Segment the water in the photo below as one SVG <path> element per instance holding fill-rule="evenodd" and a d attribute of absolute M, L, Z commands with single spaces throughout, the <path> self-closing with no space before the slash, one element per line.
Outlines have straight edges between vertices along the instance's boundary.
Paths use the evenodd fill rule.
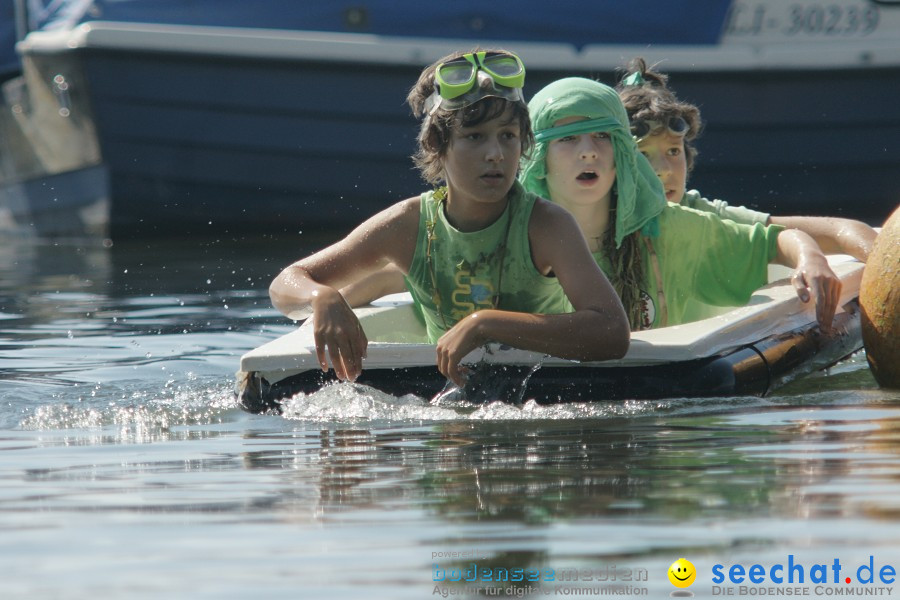
<path fill-rule="evenodd" d="M 348 383 L 290 401 L 283 417 L 250 415 L 237 410 L 232 388 L 240 354 L 292 329 L 268 303 L 266 288 L 273 274 L 316 243 L 303 235 L 293 240 L 226 237 L 192 242 L 152 241 L 103 245 L 2 240 L 0 250 L 0 598 L 309 598 L 566 597 L 598 598 L 613 590 L 660 598 L 678 591 L 665 576 L 670 564 L 683 555 L 695 565 L 699 576 L 688 590 L 698 597 L 714 597 L 713 566 L 764 565 L 803 563 L 808 597 L 850 590 L 862 565 L 900 567 L 900 394 L 877 389 L 861 354 L 826 372 L 795 383 L 774 397 L 574 404 L 550 407 L 496 404 L 475 407 L 412 397 L 394 398 Z M 533 574 L 576 572 L 579 580 L 453 585 L 433 580 L 461 575 L 474 562 L 482 570 L 492 567 Z M 836 561 L 842 566 L 840 583 L 810 584 L 811 567 Z M 900 589 L 875 581 L 867 589 L 897 597 Z M 751 590 L 784 588 L 769 581 Z"/>

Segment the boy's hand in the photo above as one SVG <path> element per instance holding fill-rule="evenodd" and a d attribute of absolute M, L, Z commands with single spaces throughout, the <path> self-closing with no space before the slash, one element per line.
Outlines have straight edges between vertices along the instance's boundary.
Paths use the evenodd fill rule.
<path fill-rule="evenodd" d="M 355 314 L 337 290 L 324 287 L 312 293 L 313 323 L 317 357 L 322 371 L 327 371 L 326 348 L 338 380 L 354 381 L 362 371 L 362 359 L 365 358 L 368 340 Z"/>
<path fill-rule="evenodd" d="M 473 350 L 484 344 L 487 340 L 483 338 L 481 324 L 483 320 L 485 311 L 479 311 L 465 317 L 438 339 L 437 346 L 437 367 L 441 373 L 459 387 L 464 387 L 466 379 L 466 369 L 459 364 L 462 359 Z"/>
<path fill-rule="evenodd" d="M 824 257 L 815 257 L 800 263 L 791 279 L 797 293 L 803 303 L 809 302 L 811 297 L 815 300 L 817 320 L 822 330 L 826 332 L 830 331 L 839 300 L 842 287 L 842 282 L 831 269 Z"/>

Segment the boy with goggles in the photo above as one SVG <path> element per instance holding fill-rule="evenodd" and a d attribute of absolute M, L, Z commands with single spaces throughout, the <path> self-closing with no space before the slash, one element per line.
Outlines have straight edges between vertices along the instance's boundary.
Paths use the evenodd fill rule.
<path fill-rule="evenodd" d="M 564 209 L 525 191 L 516 180 L 520 157 L 533 146 L 533 134 L 521 90 L 525 72 L 520 60 L 507 51 L 478 51 L 450 55 L 424 70 L 406 99 L 417 117 L 423 118 L 414 161 L 428 183 L 444 186 L 397 203 L 364 222 L 341 241 L 285 268 L 268 288 L 274 306 L 291 319 L 313 317 L 317 356 L 323 371 L 331 364 L 338 380 L 354 380 L 360 374 L 367 344 L 366 335 L 341 291 L 375 274 L 400 272 L 426 324 L 429 339 L 436 344 L 436 367 L 459 386 L 466 378 L 460 360 L 488 341 L 576 360 L 602 360 L 624 356 L 629 344 L 629 327 L 620 301 L 593 259 L 573 217 Z M 560 283 L 568 301 L 560 301 L 557 291 Z"/>
<path fill-rule="evenodd" d="M 840 218 L 808 217 L 780 217 L 738 206 L 732 206 L 721 200 L 707 200 L 698 190 L 686 190 L 687 178 L 693 166 L 697 152 L 692 143 L 701 130 L 699 109 L 695 105 L 679 100 L 667 86 L 667 76 L 649 69 L 642 57 L 630 61 L 626 74 L 617 89 L 629 116 L 632 133 L 636 139 L 639 149 L 650 161 L 663 184 L 667 200 L 693 209 L 712 213 L 739 223 L 768 225 L 773 224 L 801 230 L 813 237 L 825 253 L 846 253 L 865 263 L 877 234 L 871 227 L 859 221 Z"/>

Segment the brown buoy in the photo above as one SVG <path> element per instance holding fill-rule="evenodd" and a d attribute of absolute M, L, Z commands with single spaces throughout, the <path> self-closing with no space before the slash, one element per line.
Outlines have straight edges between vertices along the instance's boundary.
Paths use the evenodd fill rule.
<path fill-rule="evenodd" d="M 868 257 L 861 281 L 860 296 L 862 337 L 871 371 L 879 385 L 886 388 L 900 389 L 900 208 L 897 208 L 884 224 Z"/>

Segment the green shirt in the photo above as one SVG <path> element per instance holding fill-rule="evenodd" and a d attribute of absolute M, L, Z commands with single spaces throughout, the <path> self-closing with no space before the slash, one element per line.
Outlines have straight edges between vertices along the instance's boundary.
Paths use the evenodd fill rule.
<path fill-rule="evenodd" d="M 528 229 L 536 196 L 527 192 L 516 182 L 508 195 L 509 200 L 505 211 L 494 223 L 479 231 L 462 233 L 447 221 L 443 203 L 435 200 L 433 191 L 421 195 L 419 231 L 416 248 L 406 283 L 417 306 L 424 316 L 429 340 L 433 343 L 459 320 L 478 310 L 492 308 L 520 312 L 550 314 L 567 312 L 568 304 L 564 294 L 557 295 L 558 284 L 555 278 L 545 277 L 538 272 L 532 261 Z M 429 230 L 433 233 L 429 249 Z"/>
<path fill-rule="evenodd" d="M 717 306 L 738 306 L 746 304 L 755 290 L 768 282 L 768 265 L 777 255 L 777 236 L 783 228 L 775 226 L 745 225 L 705 213 L 670 205 L 660 215 L 660 237 L 650 240 L 658 260 L 664 296 L 668 314 L 666 325 L 685 323 L 685 311 L 691 301 L 695 300 Z M 647 286 L 644 293 L 646 322 L 652 327 L 660 327 L 658 285 L 652 260 L 646 244 L 642 244 L 641 250 Z"/>
<path fill-rule="evenodd" d="M 783 228 L 779 226 L 745 225 L 670 203 L 659 216 L 660 234 L 654 238 L 641 235 L 639 248 L 644 271 L 644 282 L 641 286 L 643 329 L 687 323 L 689 309 L 699 302 L 717 306 L 740 306 L 746 304 L 755 290 L 767 283 L 769 262 L 777 255 L 777 236 Z M 601 251 L 593 254 L 600 268 L 608 275 L 612 270 L 608 259 Z M 666 305 L 666 322 L 662 323 L 662 302 Z M 662 283 L 662 301 L 656 266 Z"/>
<path fill-rule="evenodd" d="M 736 222 L 751 225 L 758 223 L 766 225 L 770 217 L 769 213 L 757 211 L 741 206 L 730 206 L 727 202 L 718 199 L 709 200 L 701 196 L 700 192 L 696 190 L 690 190 L 685 193 L 679 205 L 699 211 L 713 213 L 724 219 L 729 219 Z"/>
<path fill-rule="evenodd" d="M 753 210 L 742 206 L 730 206 L 727 202 L 718 199 L 710 200 L 703 197 L 698 190 L 690 190 L 685 193 L 679 205 L 701 211 L 713 213 L 724 219 L 729 219 L 738 223 L 752 225 L 759 223 L 765 225 L 769 222 L 770 214 Z M 710 310 L 710 305 L 698 300 L 689 303 L 684 315 L 684 322 L 691 322 L 705 318 L 717 311 Z"/>

